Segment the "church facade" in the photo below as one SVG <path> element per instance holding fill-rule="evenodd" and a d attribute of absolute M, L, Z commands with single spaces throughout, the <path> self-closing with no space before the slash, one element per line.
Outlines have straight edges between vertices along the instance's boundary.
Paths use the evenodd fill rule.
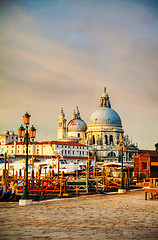
<path fill-rule="evenodd" d="M 119 137 L 123 135 L 126 147 L 126 151 L 124 153 L 124 162 L 129 163 L 133 163 L 133 157 L 138 154 L 138 148 L 137 144 L 133 144 L 129 138 L 129 136 L 124 134 L 124 130 L 123 128 L 121 119 L 117 112 L 111 108 L 110 98 L 104 87 L 104 92 L 101 94 L 99 106 L 97 110 L 93 112 L 89 119 L 88 126 L 83 119 L 82 120 L 80 114 L 78 106 L 74 111 L 72 118 L 66 126 L 66 120 L 65 115 L 62 108 L 59 115 L 58 124 L 58 140 L 63 141 L 70 141 L 79 142 L 83 144 L 87 144 L 89 147 L 89 151 L 91 155 L 96 157 L 97 162 L 121 162 L 120 154 L 118 148 L 119 141 Z"/>

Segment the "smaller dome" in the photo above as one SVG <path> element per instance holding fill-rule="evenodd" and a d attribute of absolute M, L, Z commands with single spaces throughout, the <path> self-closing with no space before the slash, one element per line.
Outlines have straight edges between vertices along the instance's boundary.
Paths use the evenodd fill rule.
<path fill-rule="evenodd" d="M 72 119 L 68 124 L 68 132 L 85 132 L 87 130 L 87 126 L 85 122 L 81 119 Z"/>

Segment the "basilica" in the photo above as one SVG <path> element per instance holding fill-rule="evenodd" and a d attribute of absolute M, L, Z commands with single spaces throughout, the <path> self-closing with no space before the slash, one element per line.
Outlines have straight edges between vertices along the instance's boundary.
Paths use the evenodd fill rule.
<path fill-rule="evenodd" d="M 124 137 L 124 142 L 126 146 L 126 150 L 124 153 L 124 162 L 129 163 L 133 163 L 133 156 L 138 155 L 138 148 L 137 144 L 132 143 L 128 135 L 125 135 L 121 119 L 117 112 L 111 108 L 110 99 L 105 87 L 104 91 L 101 95 L 99 104 L 99 108 L 92 113 L 89 119 L 88 126 L 85 122 L 81 117 L 78 107 L 75 109 L 71 120 L 66 124 L 67 121 L 64 113 L 62 108 L 59 115 L 58 124 L 58 140 L 67 142 L 77 142 L 88 145 L 89 149 L 90 155 L 96 157 L 96 162 L 121 162 L 120 155 L 118 148 L 119 141 L 119 137 L 123 135 Z"/>

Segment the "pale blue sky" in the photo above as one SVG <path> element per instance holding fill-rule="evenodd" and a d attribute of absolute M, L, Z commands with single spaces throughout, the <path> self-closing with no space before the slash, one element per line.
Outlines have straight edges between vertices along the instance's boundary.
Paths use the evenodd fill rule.
<path fill-rule="evenodd" d="M 97 0 L 64 0 L 31 0 L 27 1 L 17 0 L 13 1 L 1 1 L 0 6 L 0 95 L 0 134 L 7 130 L 12 130 L 16 132 L 22 121 L 22 116 L 27 110 L 32 116 L 31 121 L 37 128 L 37 140 L 57 139 L 57 121 L 60 108 L 63 107 L 67 120 L 70 121 L 74 107 L 79 106 L 82 118 L 88 123 L 91 114 L 98 108 L 100 96 L 105 85 L 110 96 L 112 108 L 117 111 L 121 118 L 125 132 L 131 136 L 134 142 L 138 142 L 139 148 L 154 149 L 154 145 L 158 140 L 158 126 L 157 121 L 158 115 L 158 1 L 124 0 L 111 1 Z"/>

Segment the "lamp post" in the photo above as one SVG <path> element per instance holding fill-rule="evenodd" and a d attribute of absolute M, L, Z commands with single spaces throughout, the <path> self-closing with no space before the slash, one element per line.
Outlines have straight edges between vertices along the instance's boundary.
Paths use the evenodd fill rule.
<path fill-rule="evenodd" d="M 25 168 L 25 172 L 24 189 L 23 194 L 20 201 L 19 200 L 19 205 L 26 205 L 31 203 L 30 199 L 29 199 L 28 182 L 28 147 L 29 143 L 32 143 L 33 143 L 34 139 L 36 136 L 36 130 L 32 124 L 32 126 L 28 132 L 28 127 L 30 123 L 30 119 L 31 115 L 30 116 L 28 112 L 26 112 L 23 117 L 24 123 L 26 127 L 25 129 L 23 125 L 22 124 L 18 130 L 19 137 L 22 145 L 26 144 L 26 157 Z M 31 141 L 32 139 L 32 142 Z"/>
<path fill-rule="evenodd" d="M 125 150 L 126 152 L 126 147 L 124 143 L 124 139 L 123 136 L 120 136 L 120 141 L 118 145 L 118 149 L 121 154 L 121 182 L 120 186 L 118 190 L 118 193 L 125 193 L 126 191 L 125 187 L 124 186 L 123 171 L 123 155 Z"/>

